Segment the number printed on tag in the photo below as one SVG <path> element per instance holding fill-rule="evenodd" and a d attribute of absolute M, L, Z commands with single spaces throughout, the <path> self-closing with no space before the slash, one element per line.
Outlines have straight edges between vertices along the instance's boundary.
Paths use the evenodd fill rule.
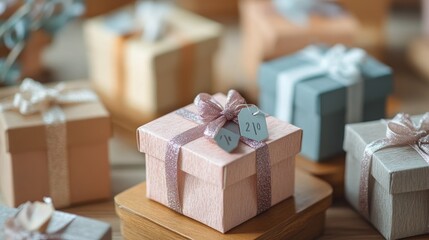
<path fill-rule="evenodd" d="M 257 141 L 262 141 L 268 138 L 268 131 L 267 127 L 266 118 L 264 114 L 260 112 L 258 113 L 259 109 L 254 106 L 242 108 L 238 116 L 239 125 L 240 129 L 241 136 Z"/>
<path fill-rule="evenodd" d="M 219 146 L 220 147 L 227 152 L 232 152 L 238 146 L 240 138 L 238 125 L 234 123 L 227 123 L 218 133 L 215 137 L 215 140 Z"/>

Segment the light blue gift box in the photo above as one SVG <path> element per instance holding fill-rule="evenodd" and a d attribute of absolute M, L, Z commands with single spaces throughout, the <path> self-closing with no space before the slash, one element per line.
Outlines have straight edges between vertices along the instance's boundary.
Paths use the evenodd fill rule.
<path fill-rule="evenodd" d="M 320 162 L 343 152 L 342 147 L 344 135 L 344 128 L 346 123 L 347 91 L 347 87 L 332 79 L 327 75 L 311 77 L 297 83 L 294 87 L 294 93 L 291 123 L 303 129 L 302 155 L 307 158 L 314 161 Z M 392 75 L 392 70 L 387 66 L 371 57 L 368 56 L 364 62 L 360 65 L 361 76 L 364 81 L 362 121 L 368 121 L 385 118 L 386 100 L 387 96 L 391 93 L 393 88 Z M 292 55 L 280 58 L 263 63 L 259 69 L 258 82 L 260 88 L 259 107 L 265 112 L 276 117 L 276 108 L 281 106 L 277 106 L 276 97 L 282 90 L 277 87 L 278 76 L 288 71 L 294 71 L 298 68 L 309 67 L 318 63 L 299 52 Z M 326 52 L 327 48 L 319 45 L 320 52 Z"/>

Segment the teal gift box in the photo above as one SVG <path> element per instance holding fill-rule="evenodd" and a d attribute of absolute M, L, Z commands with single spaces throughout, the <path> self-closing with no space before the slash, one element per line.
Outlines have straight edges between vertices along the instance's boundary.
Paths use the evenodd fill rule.
<path fill-rule="evenodd" d="M 342 148 L 345 124 L 352 122 L 370 121 L 383 118 L 385 114 L 387 96 L 392 92 L 393 86 L 391 68 L 369 56 L 361 49 L 348 49 L 343 46 L 335 46 L 331 48 L 324 46 L 310 46 L 292 55 L 279 58 L 263 63 L 259 69 L 258 82 L 260 89 L 259 106 L 265 112 L 299 127 L 304 130 L 301 154 L 308 159 L 319 162 L 327 159 L 343 152 Z"/>

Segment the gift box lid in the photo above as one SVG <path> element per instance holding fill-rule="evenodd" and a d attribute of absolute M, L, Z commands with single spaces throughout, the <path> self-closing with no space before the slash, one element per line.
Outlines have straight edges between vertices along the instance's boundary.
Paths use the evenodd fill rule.
<path fill-rule="evenodd" d="M 61 239 L 75 239 L 98 240 L 111 240 L 112 236 L 111 228 L 109 224 L 99 221 L 83 217 L 77 216 L 68 226 L 61 234 Z M 0 240 L 5 238 L 4 234 L 3 227 L 7 219 L 17 214 L 18 210 L 16 209 L 5 207 L 0 205 Z M 60 212 L 55 212 L 51 221 L 55 221 L 55 217 L 60 217 L 60 214 L 66 215 L 70 216 L 71 214 Z"/>
<path fill-rule="evenodd" d="M 127 43 L 145 49 L 145 53 L 150 56 L 156 56 L 176 50 L 181 47 L 198 42 L 207 41 L 215 39 L 219 39 L 223 28 L 220 24 L 177 7 L 172 7 L 170 12 L 167 17 L 166 22 L 166 29 L 164 35 L 159 39 L 153 42 L 145 41 L 141 38 L 141 33 L 136 26 L 136 21 L 134 18 L 135 12 L 133 7 L 127 7 L 108 15 L 89 20 L 84 24 L 88 34 L 95 34 L 103 36 L 108 36 L 114 40 L 121 36 L 127 39 Z M 95 42 L 91 44 L 97 44 Z"/>
<path fill-rule="evenodd" d="M 300 82 L 295 85 L 294 103 L 294 107 L 322 115 L 327 114 L 341 110 L 344 110 L 346 106 L 347 90 L 345 86 L 331 79 L 327 76 L 319 76 Z M 391 93 L 393 88 L 392 75 L 392 71 L 389 67 L 369 56 L 361 66 L 361 73 L 364 80 L 364 97 L 365 103 L 369 103 L 375 100 L 383 99 Z M 275 98 L 278 92 L 276 83 L 279 75 L 288 71 L 292 71 L 298 68 L 314 65 L 314 61 L 309 59 L 304 55 L 299 52 L 294 54 L 263 63 L 260 68 L 259 73 L 259 85 L 261 89 L 261 94 L 269 94 Z M 326 51 L 327 47 L 320 47 L 320 51 Z"/>
<path fill-rule="evenodd" d="M 85 145 L 102 141 L 111 137 L 111 126 L 109 114 L 100 101 L 84 103 L 73 104 L 62 107 L 66 117 L 67 139 L 68 146 L 72 146 Z M 0 131 L 5 134 L 4 139 L 7 151 L 12 153 L 34 151 L 38 151 L 47 149 L 46 133 L 45 128 L 41 114 L 34 114 L 26 116 L 22 115 L 19 112 L 12 110 L 0 112 Z M 89 88 L 89 84 L 83 81 L 74 81 L 66 84 L 66 89 L 76 89 Z M 0 92 L 0 97 L 10 98 L 17 90 L 16 86 L 12 88 L 2 89 Z"/>
<path fill-rule="evenodd" d="M 180 153 L 179 160 L 180 169 L 185 172 L 224 189 L 229 186 L 256 173 L 255 163 L 256 155 L 255 150 L 240 142 L 238 148 L 231 153 L 227 153 L 210 140 L 204 137 L 202 137 L 183 146 Z M 164 161 L 168 141 L 174 137 L 188 130 L 197 126 L 197 123 L 192 122 L 173 112 L 164 116 L 138 128 L 137 133 L 138 148 L 140 152 L 143 152 L 160 160 Z M 268 145 L 270 156 L 271 166 L 281 161 L 294 156 L 300 151 L 301 146 L 302 130 L 292 125 L 269 116 L 267 122 L 269 134 L 269 138 L 266 142 Z M 226 101 L 225 95 L 221 94 L 217 94 L 213 96 L 223 105 Z M 197 112 L 196 108 L 192 103 L 184 108 L 193 112 Z"/>
<path fill-rule="evenodd" d="M 411 146 L 396 147 L 388 148 L 378 151 L 373 155 L 371 169 L 371 174 L 389 193 L 393 194 L 409 192 L 420 191 L 429 189 L 429 183 L 428 179 L 429 173 L 429 165 Z M 385 122 L 380 121 L 374 121 L 362 123 L 350 124 L 346 126 L 346 130 L 344 144 L 344 149 L 347 153 L 352 155 L 356 159 L 360 161 L 363 157 L 364 150 L 367 144 L 380 139 L 385 138 L 387 128 Z M 416 124 L 421 118 L 421 116 L 416 116 L 412 118 Z"/>

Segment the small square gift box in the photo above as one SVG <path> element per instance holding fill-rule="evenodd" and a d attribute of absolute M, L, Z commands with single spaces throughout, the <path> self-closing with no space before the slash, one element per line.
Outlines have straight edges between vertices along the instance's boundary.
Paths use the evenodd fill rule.
<path fill-rule="evenodd" d="M 111 127 L 108 113 L 98 99 L 95 93 L 88 89 L 86 84 L 75 82 L 48 87 L 26 78 L 18 89 L 6 89 L 1 91 L 9 92 L 13 90 L 14 94 L 0 101 L 0 161 L 0 190 L 4 201 L 7 205 L 15 207 L 27 201 L 33 201 L 41 199 L 45 196 L 51 196 L 57 208 L 62 208 L 74 204 L 106 199 L 111 196 L 110 180 L 110 168 L 108 158 L 108 141 L 111 135 Z"/>
<path fill-rule="evenodd" d="M 346 196 L 348 200 L 366 219 L 372 223 L 385 238 L 390 239 L 402 238 L 429 233 L 429 183 L 428 179 L 429 173 L 429 112 L 424 115 L 412 117 L 406 114 L 399 114 L 390 121 L 377 121 L 347 125 L 344 146 L 347 153 L 346 168 Z"/>
<path fill-rule="evenodd" d="M 343 152 L 342 148 L 345 124 L 349 123 L 379 119 L 385 116 L 386 97 L 392 92 L 392 72 L 390 68 L 370 57 L 362 49 L 349 49 L 342 45 L 336 45 L 330 48 L 314 45 L 306 48 L 292 55 L 273 60 L 265 63 L 261 67 L 259 73 L 260 98 L 259 103 L 262 110 L 280 119 L 291 123 L 303 129 L 304 133 L 302 150 L 301 154 L 308 159 L 315 161 L 322 161 Z"/>
<path fill-rule="evenodd" d="M 311 44 L 335 44 L 340 43 L 348 45 L 353 45 L 359 26 L 355 18 L 350 15 L 339 7 L 326 1 L 312 0 L 272 0 L 267 1 L 251 0 L 242 0 L 240 7 L 241 22 L 243 30 L 242 44 L 243 46 L 242 53 L 244 70 L 248 78 L 252 80 L 249 85 L 252 95 L 257 96 L 258 91 L 256 81 L 259 65 L 265 60 L 269 60 L 295 52 Z"/>
<path fill-rule="evenodd" d="M 222 94 L 211 95 L 199 94 L 195 100 L 195 105 L 190 105 L 162 117 L 138 128 L 137 135 L 139 151 L 146 153 L 147 197 L 223 233 L 253 217 L 285 199 L 291 197 L 294 191 L 294 175 L 295 155 L 300 151 L 302 131 L 298 128 L 269 116 L 267 117 L 255 107 L 246 107 L 245 101 L 236 91 L 230 90 L 227 97 Z M 258 138 L 263 135 L 263 128 L 268 136 Z M 228 153 L 224 149 L 232 152 Z"/>
<path fill-rule="evenodd" d="M 135 129 L 142 124 L 185 105 L 192 101 L 192 98 L 200 92 L 211 92 L 213 57 L 218 47 L 221 30 L 221 25 L 203 18 L 184 10 L 155 1 L 138 4 L 135 8 L 127 8 L 109 15 L 89 20 L 84 26 L 88 50 L 90 69 L 90 77 L 93 85 L 112 114 L 115 122 L 129 129 Z"/>
<path fill-rule="evenodd" d="M 28 202 L 22 205 L 17 209 L 0 206 L 0 239 L 13 240 L 42 239 L 74 239 L 97 240 L 110 240 L 112 237 L 111 228 L 109 224 L 91 219 L 57 211 L 53 208 L 52 203 L 50 198 L 45 198 L 46 203 L 40 202 Z"/>

